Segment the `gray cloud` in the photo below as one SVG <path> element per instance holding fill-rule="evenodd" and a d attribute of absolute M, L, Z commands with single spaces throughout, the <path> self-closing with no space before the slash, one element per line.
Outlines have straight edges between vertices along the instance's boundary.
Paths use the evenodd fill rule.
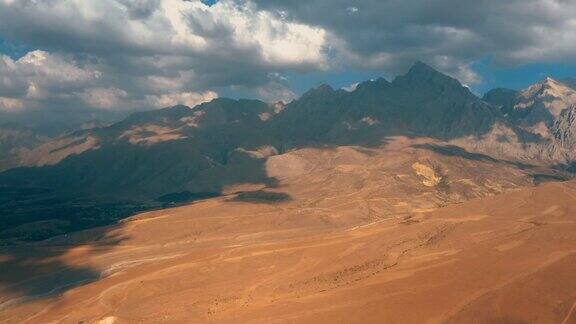
<path fill-rule="evenodd" d="M 518 65 L 536 62 L 568 62 L 576 59 L 576 2 L 569 0 L 483 0 L 473 1 L 451 0 L 355 0 L 255 0 L 261 9 L 281 12 L 290 19 L 325 28 L 329 34 L 329 42 L 334 45 L 346 61 L 360 67 L 384 69 L 392 73 L 403 71 L 415 60 L 425 60 L 469 83 L 479 82 L 478 78 L 470 67 L 471 63 L 489 55 L 497 65 Z"/>

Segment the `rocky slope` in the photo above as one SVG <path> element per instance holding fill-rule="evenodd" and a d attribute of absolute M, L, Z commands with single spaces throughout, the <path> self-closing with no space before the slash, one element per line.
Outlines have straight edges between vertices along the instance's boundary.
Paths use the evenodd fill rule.
<path fill-rule="evenodd" d="M 59 190 L 82 191 L 92 194 L 129 195 L 133 197 L 154 197 L 171 192 L 187 190 L 198 191 L 218 191 L 232 177 L 238 178 L 253 176 L 230 170 L 230 177 L 218 178 L 222 165 L 232 165 L 240 169 L 249 168 L 254 156 L 251 152 L 275 143 L 264 136 L 264 123 L 260 115 L 274 109 L 263 102 L 243 100 L 218 99 L 210 103 L 193 108 L 178 106 L 157 111 L 138 113 L 109 127 L 80 131 L 47 143 L 21 156 L 22 160 L 30 166 L 46 166 L 41 168 L 20 168 L 5 173 L 1 176 L 7 184 L 27 183 L 31 185 L 50 186 Z M 254 174 L 254 178 L 259 179 L 260 175 Z"/>
<path fill-rule="evenodd" d="M 489 92 L 484 96 L 484 100 L 500 108 L 508 123 L 521 129 L 527 135 L 533 137 L 527 141 L 516 140 L 514 144 L 510 145 L 511 151 L 517 152 L 522 150 L 534 159 L 541 159 L 551 164 L 556 163 L 562 163 L 569 164 L 576 159 L 576 155 L 573 149 L 576 144 L 576 138 L 574 134 L 575 125 L 571 113 L 576 105 L 576 93 L 569 78 L 563 82 L 548 78 L 521 91 L 516 91 L 504 89 L 496 89 Z"/>

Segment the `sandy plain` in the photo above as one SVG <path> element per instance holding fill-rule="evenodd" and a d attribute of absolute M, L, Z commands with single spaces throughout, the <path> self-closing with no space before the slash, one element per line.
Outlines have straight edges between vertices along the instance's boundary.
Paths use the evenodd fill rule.
<path fill-rule="evenodd" d="M 255 184 L 230 189 L 228 194 L 181 207 L 145 213 L 130 218 L 117 225 L 75 233 L 32 244 L 2 248 L 0 255 L 0 323 L 414 323 L 576 323 L 576 182 L 565 182 L 528 186 L 519 170 L 490 161 L 440 155 L 401 144 L 386 151 L 343 148 L 326 151 L 299 151 L 270 160 L 268 173 L 280 180 L 277 188 L 262 188 Z M 434 164 L 440 178 L 448 177 L 448 189 L 424 185 L 427 179 L 414 168 L 416 161 L 422 165 Z"/>

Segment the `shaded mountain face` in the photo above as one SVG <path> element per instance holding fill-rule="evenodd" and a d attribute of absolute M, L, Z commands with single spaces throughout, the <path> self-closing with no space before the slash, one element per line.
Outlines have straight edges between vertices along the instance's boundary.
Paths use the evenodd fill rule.
<path fill-rule="evenodd" d="M 4 183 L 16 185 L 23 183 L 34 186 L 49 187 L 72 192 L 84 192 L 93 195 L 109 195 L 134 198 L 152 198 L 168 193 L 185 190 L 205 192 L 220 191 L 228 180 L 250 176 L 240 172 L 224 177 L 218 177 L 222 166 L 231 164 L 239 168 L 248 168 L 251 162 L 257 163 L 258 159 L 252 156 L 266 155 L 266 145 L 276 144 L 265 136 L 263 114 L 273 112 L 274 107 L 259 101 L 218 99 L 194 108 L 179 106 L 159 110 L 133 114 L 125 120 L 108 127 L 80 131 L 47 143 L 21 156 L 23 163 L 30 166 L 44 166 L 40 168 L 22 168 L 13 170 L 3 175 Z M 263 175 L 254 174 L 254 178 L 260 181 Z"/>
<path fill-rule="evenodd" d="M 500 109 L 503 114 L 508 114 L 512 111 L 518 96 L 519 91 L 510 89 L 502 88 L 497 88 L 489 91 L 483 96 L 483 100 L 492 105 Z"/>
<path fill-rule="evenodd" d="M 299 100 L 292 102 L 273 122 L 274 127 L 286 140 L 299 141 L 324 141 L 336 143 L 366 141 L 376 140 L 385 135 L 397 135 L 412 134 L 418 136 L 428 136 L 444 139 L 454 138 L 473 134 L 477 135 L 487 132 L 497 119 L 501 119 L 500 112 L 474 95 L 456 80 L 441 73 L 422 63 L 416 63 L 407 74 L 396 78 L 392 82 L 382 79 L 361 83 L 353 92 L 336 90 L 324 85 L 308 92 Z"/>
<path fill-rule="evenodd" d="M 42 239 L 55 235 L 116 222 L 139 211 L 221 194 L 230 186 L 237 184 L 252 184 L 262 186 L 275 186 L 274 179 L 267 176 L 264 164 L 266 157 L 277 153 L 273 147 L 263 144 L 272 143 L 264 134 L 264 121 L 279 110 L 278 104 L 271 106 L 259 101 L 219 99 L 206 104 L 192 108 L 181 106 L 135 114 L 121 122 L 107 127 L 79 131 L 48 142 L 20 156 L 20 161 L 29 166 L 10 169 L 0 175 L 0 228 L 20 228 L 24 225 L 25 230 L 9 235 L 29 239 Z"/>

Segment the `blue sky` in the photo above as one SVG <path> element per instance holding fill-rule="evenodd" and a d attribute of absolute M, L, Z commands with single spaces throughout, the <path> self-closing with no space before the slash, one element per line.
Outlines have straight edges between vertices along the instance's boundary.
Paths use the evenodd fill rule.
<path fill-rule="evenodd" d="M 489 60 L 485 60 L 474 64 L 474 69 L 481 75 L 483 82 L 474 88 L 477 92 L 483 93 L 493 88 L 500 87 L 504 87 L 514 89 L 523 89 L 534 83 L 547 77 L 551 77 L 555 79 L 572 78 L 576 77 L 576 64 L 544 63 L 536 63 L 528 64 L 516 67 L 511 67 L 507 68 L 490 65 Z"/>
<path fill-rule="evenodd" d="M 28 52 L 34 49 L 34 48 L 24 45 L 8 41 L 2 38 L 0 38 L 0 53 L 7 55 L 14 59 L 18 59 L 25 55 Z"/>
<path fill-rule="evenodd" d="M 473 64 L 474 70 L 482 77 L 482 82 L 471 87 L 475 93 L 482 95 L 491 89 L 501 87 L 521 90 L 547 77 L 550 77 L 558 79 L 570 77 L 576 77 L 576 65 L 562 64 L 531 64 L 515 67 L 499 67 L 489 64 L 486 60 Z M 300 93 L 321 83 L 328 83 L 337 88 L 343 87 L 354 83 L 377 78 L 381 76 L 390 80 L 394 77 L 384 71 L 374 70 L 358 70 L 348 69 L 342 72 L 324 73 L 294 74 L 290 74 L 290 79 L 294 89 Z"/>

